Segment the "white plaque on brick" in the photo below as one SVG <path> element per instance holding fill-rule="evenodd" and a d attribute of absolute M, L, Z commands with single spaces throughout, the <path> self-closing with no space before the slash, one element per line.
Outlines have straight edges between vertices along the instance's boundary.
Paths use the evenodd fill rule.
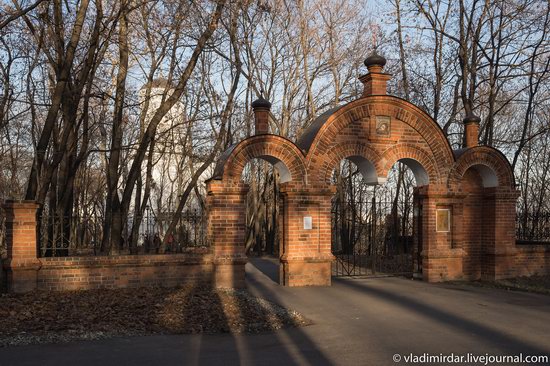
<path fill-rule="evenodd" d="M 311 230 L 312 228 L 312 217 L 310 216 L 305 216 L 303 219 L 304 230 Z"/>

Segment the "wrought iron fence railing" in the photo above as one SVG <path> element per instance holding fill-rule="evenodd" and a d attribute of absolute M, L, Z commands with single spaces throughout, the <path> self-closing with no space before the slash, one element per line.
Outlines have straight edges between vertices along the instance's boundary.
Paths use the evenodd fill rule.
<path fill-rule="evenodd" d="M 131 254 L 179 253 L 187 251 L 189 248 L 208 247 L 206 231 L 206 217 L 201 210 L 188 210 L 183 212 L 177 221 L 173 233 L 167 234 L 169 226 L 175 213 L 154 214 L 152 210 L 147 210 L 137 221 L 134 216 L 129 216 L 127 222 L 123 226 L 119 250 L 120 254 Z M 81 256 L 102 254 L 102 243 L 105 219 L 103 215 L 59 216 L 45 212 L 38 217 L 37 234 L 37 243 L 40 257 L 47 257 Z"/>
<path fill-rule="evenodd" d="M 406 275 L 413 274 L 413 216 L 411 211 L 392 212 L 392 201 L 376 201 L 363 205 L 363 210 L 359 212 L 342 211 L 334 204 L 332 212 L 332 252 L 336 258 L 332 265 L 332 276 Z"/>
<path fill-rule="evenodd" d="M 550 212 L 518 212 L 516 219 L 516 239 L 518 244 L 550 244 Z"/>

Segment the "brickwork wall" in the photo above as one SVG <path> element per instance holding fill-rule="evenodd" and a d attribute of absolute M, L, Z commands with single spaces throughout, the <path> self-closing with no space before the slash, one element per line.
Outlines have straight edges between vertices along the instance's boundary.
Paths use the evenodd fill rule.
<path fill-rule="evenodd" d="M 37 274 L 37 288 L 44 290 L 70 290 L 110 288 L 149 287 L 149 286 L 172 287 L 193 283 L 211 284 L 213 280 L 214 270 L 212 254 L 196 254 L 186 253 L 184 254 L 156 255 L 124 256 L 44 258 L 40 259 L 41 266 Z"/>
<path fill-rule="evenodd" d="M 526 273 L 537 273 L 550 270 L 548 250 L 537 247 L 515 247 L 515 204 L 518 197 L 510 164 L 498 150 L 477 144 L 477 118 L 467 117 L 467 149 L 453 151 L 443 132 L 436 122 L 419 108 L 397 97 L 386 95 L 386 86 L 390 76 L 382 72 L 384 63 L 378 55 L 366 62 L 370 73 L 360 78 L 365 87 L 362 97 L 322 116 L 311 124 L 296 144 L 288 139 L 268 133 L 270 103 L 264 100 L 255 101 L 256 134 L 231 147 L 222 154 L 215 169 L 213 178 L 207 182 L 208 239 L 213 248 L 211 253 L 198 255 L 37 259 L 35 230 L 36 222 L 36 204 L 28 202 L 7 205 L 8 257 L 4 265 L 11 291 L 27 291 L 35 288 L 64 289 L 160 285 L 170 286 L 192 281 L 211 281 L 218 287 L 241 287 L 245 285 L 245 201 L 248 188 L 240 179 L 245 165 L 253 158 L 265 159 L 279 169 L 281 180 L 282 209 L 280 281 L 287 286 L 331 285 L 331 201 L 336 189 L 330 183 L 332 172 L 343 159 L 350 158 L 363 163 L 370 183 L 382 183 L 397 160 L 407 162 L 415 174 L 419 186 L 415 191 L 415 206 L 423 212 L 415 220 L 415 226 L 422 235 L 414 240 L 424 279 L 431 282 L 461 279 L 498 279 Z M 450 231 L 436 231 L 436 213 L 439 208 L 451 211 Z M 304 226 L 305 217 L 311 218 L 311 229 Z"/>
<path fill-rule="evenodd" d="M 536 245 L 518 245 L 515 263 L 515 275 L 519 276 L 546 275 L 550 275 L 550 244 L 546 245 Z"/>
<path fill-rule="evenodd" d="M 514 229 L 516 194 L 513 174 L 505 157 L 495 149 L 478 145 L 474 125 L 470 126 L 468 149 L 453 152 L 443 133 L 436 123 L 421 110 L 400 98 L 385 95 L 386 74 L 361 77 L 366 90 L 363 96 L 319 120 L 315 133 L 304 133 L 306 137 L 295 145 L 290 141 L 271 135 L 256 136 L 242 142 L 221 161 L 223 172 L 218 179 L 219 184 L 231 186 L 239 179 L 243 167 L 251 158 L 262 158 L 273 163 L 282 163 L 292 174 L 292 181 L 283 189 L 284 209 L 282 233 L 283 240 L 280 273 L 281 283 L 291 286 L 330 284 L 331 239 L 330 214 L 330 181 L 333 171 L 343 159 L 350 158 L 370 163 L 368 173 L 370 182 L 382 183 L 396 161 L 415 162 L 412 167 L 418 181 L 425 185 L 417 190 L 416 205 L 422 208 L 422 216 L 417 218 L 415 224 L 423 234 L 415 242 L 415 248 L 422 248 L 420 255 L 424 279 L 431 282 L 462 279 L 496 279 L 514 275 L 516 256 Z M 451 231 L 439 233 L 436 228 L 436 212 L 440 207 L 451 211 Z M 377 128 L 380 115 L 389 123 L 389 132 L 380 133 Z M 313 218 L 313 226 L 310 231 L 303 228 L 303 220 L 305 216 Z M 482 166 L 484 174 L 493 174 L 494 178 L 479 175 L 474 166 Z M 238 244 L 236 239 L 233 245 L 244 245 L 244 240 Z"/>
<path fill-rule="evenodd" d="M 485 234 L 484 225 L 484 207 L 485 205 L 483 193 L 483 188 L 481 184 L 481 178 L 474 169 L 470 169 L 463 175 L 463 190 L 466 195 L 463 205 L 463 224 L 465 228 L 463 249 L 464 249 L 463 269 L 464 273 L 464 278 L 468 280 L 481 280 L 483 248 L 484 243 L 486 239 L 494 240 L 491 238 L 487 238 Z"/>

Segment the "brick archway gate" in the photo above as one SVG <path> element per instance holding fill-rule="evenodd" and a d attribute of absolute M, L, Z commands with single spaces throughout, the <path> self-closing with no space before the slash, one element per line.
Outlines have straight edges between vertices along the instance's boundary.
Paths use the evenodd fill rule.
<path fill-rule="evenodd" d="M 209 230 L 216 266 L 216 281 L 218 288 L 244 285 L 245 196 L 248 188 L 239 178 L 248 160 L 259 158 L 270 162 L 280 172 L 283 203 L 283 241 L 280 245 L 280 283 L 287 286 L 330 285 L 333 256 L 331 252 L 331 200 L 336 190 L 330 181 L 332 170 L 344 159 L 350 159 L 358 166 L 367 185 L 385 182 L 389 170 L 397 161 L 406 164 L 415 175 L 415 211 L 421 213 L 416 220 L 417 232 L 414 242 L 416 265 L 422 268 L 422 278 L 431 282 L 456 279 L 499 278 L 512 274 L 515 243 L 514 229 L 516 191 L 510 165 L 501 153 L 491 148 L 476 146 L 480 120 L 472 115 L 465 118 L 466 148 L 454 152 L 438 124 L 422 110 L 409 102 L 386 94 L 386 85 L 391 75 L 382 72 L 386 60 L 376 54 L 364 60 L 369 73 L 360 77 L 364 85 L 364 93 L 360 98 L 345 105 L 329 110 L 317 118 L 302 134 L 296 142 L 268 133 L 270 103 L 261 98 L 253 103 L 256 130 L 254 136 L 246 139 L 228 149 L 219 160 L 213 177 L 207 182 Z"/>

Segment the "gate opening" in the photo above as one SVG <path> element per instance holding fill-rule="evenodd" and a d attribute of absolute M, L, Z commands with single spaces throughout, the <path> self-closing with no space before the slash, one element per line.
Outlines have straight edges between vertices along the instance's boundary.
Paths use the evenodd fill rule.
<path fill-rule="evenodd" d="M 251 159 L 245 166 L 241 178 L 247 184 L 249 188 L 246 199 L 246 233 L 245 246 L 246 254 L 251 257 L 270 256 L 279 257 L 280 224 L 279 216 L 282 212 L 282 205 L 279 198 L 279 193 L 280 185 L 289 174 L 285 166 L 281 163 L 275 164 L 267 159 L 261 158 L 256 159 Z"/>
<path fill-rule="evenodd" d="M 350 159 L 344 159 L 333 173 L 332 183 L 336 185 L 337 192 L 332 201 L 332 253 L 336 258 L 332 265 L 332 276 L 337 277 L 360 276 L 413 276 L 414 233 L 414 188 L 416 184 L 415 176 L 410 168 L 403 163 L 397 161 L 388 174 L 387 181 L 380 185 L 372 185 L 371 181 L 365 180 L 358 165 Z"/>

